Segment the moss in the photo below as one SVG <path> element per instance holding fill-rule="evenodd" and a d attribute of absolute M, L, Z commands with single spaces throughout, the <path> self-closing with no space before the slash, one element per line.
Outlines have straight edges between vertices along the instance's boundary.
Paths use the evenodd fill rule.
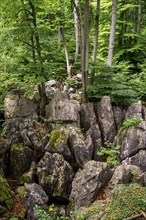
<path fill-rule="evenodd" d="M 18 188 L 18 192 L 21 198 L 22 197 L 23 197 L 26 191 L 25 192 L 25 188 L 26 187 L 22 186 Z"/>
<path fill-rule="evenodd" d="M 67 137 L 66 136 L 60 128 L 59 130 L 55 130 L 50 133 L 52 134 L 49 134 L 50 142 L 49 140 L 49 145 L 53 146 L 57 149 L 59 146 L 62 140 L 63 141 L 67 140 Z"/>
<path fill-rule="evenodd" d="M 51 179 L 52 177 L 53 176 L 49 175 L 45 177 L 46 179 L 46 183 L 50 184 L 51 183 Z"/>
<path fill-rule="evenodd" d="M 20 144 L 13 144 L 12 146 L 12 150 L 18 151 L 22 150 L 22 145 Z"/>
<path fill-rule="evenodd" d="M 7 208 L 10 209 L 12 208 L 13 204 L 13 194 L 14 196 L 13 192 L 12 192 L 10 187 L 6 179 L 1 176 L 0 177 L 0 203 L 3 203 L 1 204 L 5 203 Z"/>

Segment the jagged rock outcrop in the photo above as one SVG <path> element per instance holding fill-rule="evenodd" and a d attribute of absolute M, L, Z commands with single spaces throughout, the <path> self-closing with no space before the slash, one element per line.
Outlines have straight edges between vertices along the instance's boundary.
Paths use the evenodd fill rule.
<path fill-rule="evenodd" d="M 44 191 L 41 186 L 35 183 L 31 184 L 29 184 L 25 183 L 23 190 L 23 195 L 21 195 L 24 203 L 26 207 L 27 211 L 27 219 L 30 220 L 38 220 L 38 219 L 36 212 L 36 208 L 38 208 L 34 205 L 37 205 L 43 209 L 46 209 L 47 207 L 47 203 L 49 199 L 49 198 Z M 22 192 L 22 189 L 21 190 Z"/>
<path fill-rule="evenodd" d="M 27 147 L 25 147 L 20 144 L 14 144 L 11 146 L 10 153 L 10 174 L 11 178 L 15 179 L 19 179 L 23 174 L 29 170 L 30 166 L 32 161 L 33 151 Z"/>
<path fill-rule="evenodd" d="M 5 174 L 7 169 L 9 158 L 9 146 L 6 139 L 2 138 L 0 138 L 0 174 L 6 175 Z"/>
<path fill-rule="evenodd" d="M 122 163 L 127 164 L 135 165 L 139 167 L 143 172 L 146 171 L 146 150 L 140 150 L 138 153 L 133 156 L 129 157 L 127 157 L 124 161 L 123 159 Z"/>
<path fill-rule="evenodd" d="M 63 123 L 64 122 L 77 122 L 75 123 L 79 124 L 79 119 L 80 105 L 78 101 L 74 100 L 69 100 L 66 98 L 59 97 L 56 95 L 50 102 L 46 107 L 46 118 L 55 122 L 58 121 Z"/>
<path fill-rule="evenodd" d="M 68 132 L 66 128 L 62 127 L 62 128 L 54 130 L 48 135 L 47 134 L 48 138 L 48 142 L 45 147 L 45 151 L 49 151 L 48 152 L 53 154 L 54 153 L 61 153 L 59 154 L 63 155 L 64 159 L 68 161 L 71 161 L 72 157 L 72 156 L 71 152 L 68 146 Z"/>
<path fill-rule="evenodd" d="M 105 186 L 110 179 L 112 174 L 112 172 L 110 168 L 107 164 L 108 163 L 97 162 L 92 160 L 86 163 L 83 170 L 77 172 L 74 179 L 72 184 L 71 199 L 75 200 L 74 201 L 74 208 L 77 209 L 82 206 L 87 206 L 91 204 L 97 197 L 102 188 L 105 187 Z"/>
<path fill-rule="evenodd" d="M 128 107 L 128 109 L 125 115 L 125 119 L 136 118 L 142 118 L 142 104 L 140 100 L 139 102 L 135 103 L 134 103 Z"/>
<path fill-rule="evenodd" d="M 115 170 L 111 179 L 109 183 L 109 186 L 110 188 L 113 187 L 118 184 L 122 184 L 137 183 L 143 184 L 144 182 L 144 174 L 143 176 L 142 172 L 139 167 L 133 165 L 121 164 L 123 165 L 119 165 Z"/>
<path fill-rule="evenodd" d="M 83 131 L 86 132 L 86 135 L 90 135 L 91 136 L 94 148 L 93 151 L 93 157 L 96 161 L 99 157 L 98 158 L 97 153 L 102 145 L 102 141 L 101 134 L 98 123 L 96 117 L 94 109 L 94 107 L 93 103 L 85 103 L 81 104 L 81 128 L 85 130 Z"/>
<path fill-rule="evenodd" d="M 7 98 L 5 100 L 5 119 L 7 120 L 9 119 L 20 118 L 18 117 L 23 118 L 30 117 L 32 118 L 37 115 L 37 109 L 35 103 L 30 99 L 23 97 L 25 96 L 13 95 L 9 95 L 11 96 L 7 96 Z"/>
<path fill-rule="evenodd" d="M 61 155 L 57 153 L 53 154 L 53 155 L 47 152 L 46 151 L 45 155 L 40 161 L 37 166 L 37 174 L 39 182 L 39 183 L 48 195 L 52 198 L 54 198 L 60 201 L 67 201 L 69 197 L 71 189 L 71 184 L 73 179 L 74 173 L 71 167 L 68 162 L 65 161 Z"/>
<path fill-rule="evenodd" d="M 118 139 L 117 142 L 121 147 L 121 151 L 120 156 L 121 160 L 123 160 L 127 158 L 127 157 L 131 157 L 138 153 L 140 150 L 145 149 L 146 149 L 146 121 L 142 122 L 139 125 L 135 126 L 131 126 L 127 129 L 124 130 Z M 136 163 L 135 165 L 137 165 Z"/>
<path fill-rule="evenodd" d="M 113 106 L 113 110 L 114 118 L 117 131 L 118 130 L 122 124 L 125 118 L 125 109 L 124 111 L 121 107 L 117 106 Z"/>
<path fill-rule="evenodd" d="M 95 105 L 95 112 L 97 116 L 98 121 L 102 135 L 104 143 L 105 142 L 113 142 L 114 139 L 116 134 L 116 130 L 114 116 L 110 99 L 110 97 L 106 96 L 105 95 L 97 105 Z"/>

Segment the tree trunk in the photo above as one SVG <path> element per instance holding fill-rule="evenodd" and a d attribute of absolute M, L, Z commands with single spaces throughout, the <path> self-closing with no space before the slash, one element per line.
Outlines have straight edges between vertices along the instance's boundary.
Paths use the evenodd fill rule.
<path fill-rule="evenodd" d="M 34 33 L 35 37 L 36 45 L 36 50 L 38 57 L 39 62 L 41 67 L 40 75 L 44 75 L 43 58 L 42 60 L 41 48 L 40 44 L 39 35 L 37 31 L 37 26 L 36 13 L 34 4 L 29 0 L 29 4 L 31 9 L 32 15 L 33 21 L 32 19 L 34 30 L 35 28 L 35 35 Z M 45 91 L 45 85 L 43 81 L 38 87 L 39 92 L 41 99 L 40 107 L 39 112 L 40 115 L 43 116 L 45 115 L 45 107 L 47 100 L 46 94 Z"/>
<path fill-rule="evenodd" d="M 84 33 L 83 37 L 84 35 L 83 47 L 82 62 L 83 62 L 82 65 L 82 102 L 86 102 L 87 100 L 87 96 L 86 89 L 88 77 L 88 65 L 89 61 L 88 57 L 89 43 L 89 0 L 85 0 L 85 4 L 84 19 Z"/>
<path fill-rule="evenodd" d="M 115 33 L 116 27 L 116 21 L 117 5 L 117 0 L 113 0 L 112 5 L 112 18 L 111 27 L 110 34 L 109 45 L 108 54 L 108 58 L 107 65 L 111 67 L 112 67 L 113 56 L 114 46 Z"/>
<path fill-rule="evenodd" d="M 75 36 L 76 44 L 75 57 L 75 61 L 76 63 L 77 59 L 79 52 L 79 20 L 78 15 L 76 9 L 78 6 L 78 0 L 75 0 L 75 3 L 76 7 L 74 7 L 74 22 Z"/>
<path fill-rule="evenodd" d="M 66 41 L 64 34 L 64 30 L 61 26 L 60 30 L 61 34 L 64 47 L 66 59 L 67 68 L 67 72 L 69 79 L 71 76 L 71 70 L 72 70 L 69 60 L 69 54 L 67 46 Z"/>
<path fill-rule="evenodd" d="M 142 1 L 140 0 L 136 0 L 138 1 L 137 4 L 138 7 L 137 10 L 135 24 L 135 32 L 138 34 L 140 31 L 140 25 L 141 17 L 141 13 Z"/>
<path fill-rule="evenodd" d="M 100 6 L 100 0 L 97 0 L 96 12 L 95 23 L 95 39 L 94 43 L 93 56 L 93 61 L 94 65 L 96 63 L 96 59 L 98 47 L 98 43 L 99 31 L 99 20 Z M 91 84 L 94 80 L 94 68 L 91 74 L 91 79 L 90 82 L 91 80 Z"/>

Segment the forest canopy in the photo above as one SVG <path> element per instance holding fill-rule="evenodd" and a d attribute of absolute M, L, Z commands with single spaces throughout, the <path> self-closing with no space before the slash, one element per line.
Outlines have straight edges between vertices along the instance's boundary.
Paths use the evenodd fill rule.
<path fill-rule="evenodd" d="M 56 79 L 60 81 L 64 81 L 79 73 L 82 73 L 82 101 L 91 100 L 98 100 L 104 95 L 109 95 L 114 103 L 119 103 L 126 104 L 138 99 L 145 100 L 146 92 L 146 52 L 145 48 L 146 44 L 146 2 L 143 0 L 83 0 L 17 0 L 14 1 L 4 0 L 0 2 L 0 50 L 1 54 L 0 59 L 0 109 L 3 105 L 3 99 L 7 94 L 15 89 L 21 89 L 25 91 L 25 95 L 31 97 L 34 90 L 38 85 L 40 96 L 43 96 L 44 83 L 51 79 Z"/>

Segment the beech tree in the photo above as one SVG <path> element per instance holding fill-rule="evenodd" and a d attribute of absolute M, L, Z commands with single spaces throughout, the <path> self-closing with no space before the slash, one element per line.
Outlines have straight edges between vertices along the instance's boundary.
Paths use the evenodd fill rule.
<path fill-rule="evenodd" d="M 110 32 L 109 45 L 108 54 L 108 58 L 107 62 L 108 66 L 110 66 L 111 68 L 113 59 L 114 43 L 115 39 L 116 21 L 117 7 L 117 0 L 112 0 L 112 17 L 111 28 Z"/>

